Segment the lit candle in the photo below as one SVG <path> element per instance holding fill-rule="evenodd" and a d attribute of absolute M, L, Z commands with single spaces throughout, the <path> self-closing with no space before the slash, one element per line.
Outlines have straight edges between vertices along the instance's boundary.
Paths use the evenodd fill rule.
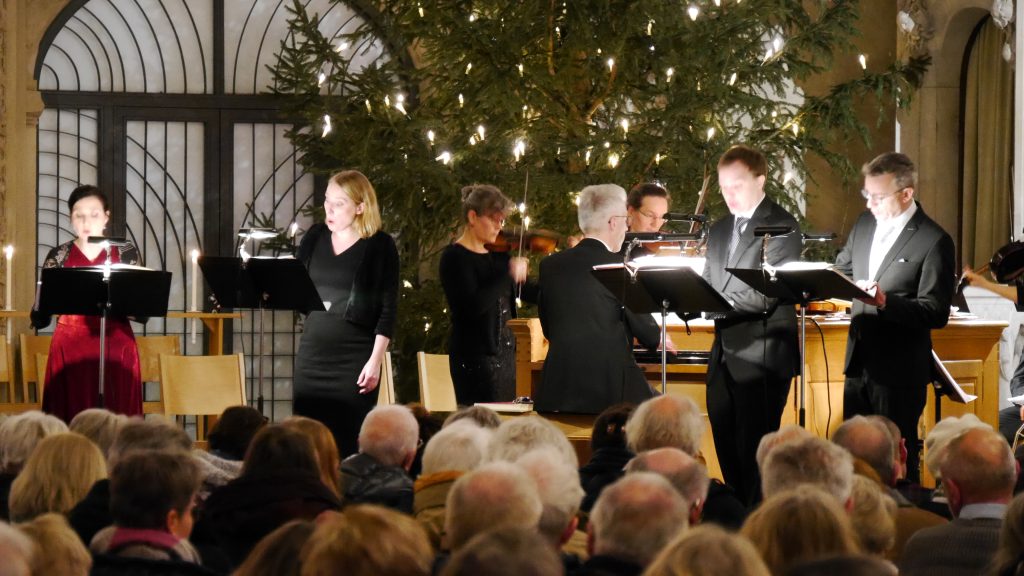
<path fill-rule="evenodd" d="M 6 310 L 13 310 L 13 273 L 12 264 L 14 248 L 12 245 L 7 245 L 4 250 L 6 261 L 6 272 L 5 295 L 5 304 Z"/>

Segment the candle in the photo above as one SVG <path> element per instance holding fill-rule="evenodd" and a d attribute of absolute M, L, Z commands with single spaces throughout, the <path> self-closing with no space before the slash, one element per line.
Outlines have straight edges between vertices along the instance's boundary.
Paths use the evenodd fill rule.
<path fill-rule="evenodd" d="M 5 304 L 6 310 L 13 310 L 13 273 L 12 264 L 14 248 L 12 245 L 7 245 L 4 250 L 6 261 L 6 272 L 5 295 Z"/>
<path fill-rule="evenodd" d="M 193 313 L 198 311 L 198 286 L 199 282 L 198 273 L 198 259 L 200 253 L 198 249 L 192 249 L 191 254 L 192 267 L 191 276 L 191 304 L 190 309 Z M 192 317 L 190 326 L 191 334 L 191 342 L 195 345 L 197 337 L 197 328 L 196 319 Z"/>

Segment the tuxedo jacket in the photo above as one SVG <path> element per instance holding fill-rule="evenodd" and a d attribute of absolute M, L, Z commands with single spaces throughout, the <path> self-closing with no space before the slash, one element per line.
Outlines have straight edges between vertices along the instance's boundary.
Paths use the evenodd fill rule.
<path fill-rule="evenodd" d="M 793 303 L 767 298 L 728 272 L 726 268 L 760 268 L 762 239 L 754 236 L 754 229 L 761 226 L 789 226 L 794 232 L 770 239 L 766 253 L 768 264 L 775 266 L 791 261 L 799 260 L 802 246 L 798 224 L 794 217 L 767 196 L 755 210 L 740 237 L 732 258 L 728 259 L 728 249 L 736 216 L 730 215 L 717 221 L 710 229 L 703 277 L 733 305 L 735 311 L 715 320 L 715 342 L 713 346 L 711 371 L 720 353 L 735 381 L 753 383 L 763 379 L 766 374 L 776 381 L 789 380 L 798 372 L 799 354 L 796 315 Z"/>
<path fill-rule="evenodd" d="M 619 299 L 592 275 L 594 265 L 622 262 L 619 254 L 608 251 L 602 241 L 586 238 L 575 247 L 546 257 L 540 264 L 539 314 L 544 334 L 549 342 L 549 349 L 545 360 L 540 388 L 536 391 L 535 406 L 538 411 L 596 414 L 618 402 L 638 403 L 653 396 L 653 391 L 632 355 L 634 335 L 647 348 L 656 349 L 660 338 L 659 328 L 650 315 L 632 313 L 623 306 Z"/>
<path fill-rule="evenodd" d="M 868 279 L 869 256 L 876 223 L 874 216 L 867 210 L 859 217 L 836 261 L 836 268 L 855 280 L 874 280 L 886 294 L 885 310 L 854 300 L 848 338 L 845 371 L 848 376 L 858 376 L 864 372 L 876 384 L 892 387 L 909 387 L 925 385 L 932 380 L 931 331 L 947 325 L 956 280 L 954 246 L 952 239 L 941 227 L 927 216 L 918 203 L 917 210 L 883 259 L 875 276 Z"/>

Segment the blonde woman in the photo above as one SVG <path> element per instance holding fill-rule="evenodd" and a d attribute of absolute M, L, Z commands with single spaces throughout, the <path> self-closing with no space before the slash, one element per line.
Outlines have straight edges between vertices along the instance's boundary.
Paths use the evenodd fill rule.
<path fill-rule="evenodd" d="M 32 565 L 32 576 L 56 575 L 67 576 L 88 576 L 92 565 L 92 558 L 87 549 L 62 515 L 54 513 L 47 513 L 37 517 L 29 522 L 20 524 L 16 527 L 34 542 L 38 551 L 45 551 L 34 555 Z"/>
<path fill-rule="evenodd" d="M 102 452 L 91 440 L 79 434 L 70 432 L 50 436 L 40 441 L 12 485 L 10 496 L 10 519 L 15 522 L 25 522 L 47 512 L 54 512 L 65 515 L 85 496 L 96 482 L 107 477 L 107 467 Z"/>
<path fill-rule="evenodd" d="M 332 432 L 342 457 L 356 453 L 358 433 L 365 416 L 376 405 L 381 363 L 394 332 L 398 292 L 399 259 L 394 240 L 381 230 L 381 218 L 375 191 L 363 173 L 350 170 L 331 175 L 325 194 L 325 222 L 312 226 L 301 242 L 298 257 L 306 266 L 327 310 L 311 312 L 306 319 L 296 358 L 293 385 L 293 413 L 323 422 Z"/>
<path fill-rule="evenodd" d="M 340 459 L 338 449 L 333 436 L 328 428 L 322 423 L 313 419 L 300 416 L 292 416 L 282 422 L 282 426 L 298 431 L 311 439 L 318 458 L 321 479 L 328 488 L 336 495 L 340 497 L 341 482 L 340 477 Z"/>
<path fill-rule="evenodd" d="M 730 533 L 715 525 L 701 525 L 686 531 L 663 549 L 644 573 L 644 576 L 715 576 L 727 574 L 734 576 L 770 576 L 768 569 L 757 550 L 748 540 L 738 535 Z"/>

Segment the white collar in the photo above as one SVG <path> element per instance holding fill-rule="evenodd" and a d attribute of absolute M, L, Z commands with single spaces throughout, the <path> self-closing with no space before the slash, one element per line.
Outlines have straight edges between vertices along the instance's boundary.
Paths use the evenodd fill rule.
<path fill-rule="evenodd" d="M 877 226 L 879 228 L 891 228 L 897 230 L 902 230 L 917 211 L 917 204 L 914 200 L 911 205 L 899 215 L 889 219 L 881 221 L 876 220 Z"/>

